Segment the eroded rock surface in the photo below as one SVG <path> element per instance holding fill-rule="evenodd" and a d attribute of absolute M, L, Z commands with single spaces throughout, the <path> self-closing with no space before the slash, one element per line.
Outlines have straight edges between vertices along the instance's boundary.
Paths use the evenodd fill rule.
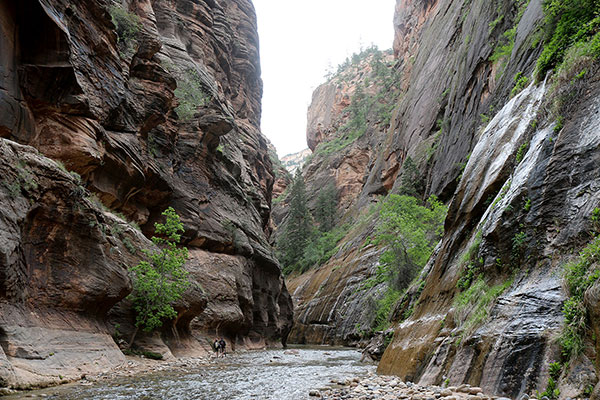
<path fill-rule="evenodd" d="M 255 13 L 251 1 L 148 0 L 115 4 L 105 1 L 26 0 L 0 3 L 1 35 L 0 44 L 0 137 L 36 147 L 43 155 L 16 147 L 15 156 L 2 151 L 2 166 L 28 169 L 35 180 L 40 172 L 35 163 L 52 163 L 47 157 L 60 160 L 67 169 L 81 176 L 80 190 L 75 184 L 74 193 L 93 193 L 103 205 L 138 223 L 144 233 L 137 242 L 130 238 L 125 250 L 145 248 L 163 209 L 174 206 L 186 226 L 183 241 L 193 256 L 188 267 L 197 281 L 176 307 L 179 318 L 166 326 L 162 336 L 173 353 L 193 352 L 192 335 L 217 334 L 242 341 L 248 334 L 265 345 L 284 341 L 291 326 L 292 304 L 270 245 L 270 207 L 274 177 L 266 139 L 259 133 L 261 83 Z M 96 351 L 103 360 L 84 367 L 76 356 L 71 360 L 75 369 L 105 368 L 120 361 L 119 351 L 107 334 L 106 315 L 112 307 L 112 322 L 118 322 L 125 338 L 132 331 L 131 311 L 126 301 L 114 306 L 132 290 L 126 267 L 137 264 L 136 257 L 119 257 L 106 242 L 88 217 L 87 202 L 82 210 L 65 182 L 70 174 L 54 172 L 30 195 L 26 180 L 19 184 L 29 197 L 17 195 L 0 210 L 10 232 L 0 249 L 6 256 L 0 279 L 0 302 L 15 312 L 1 314 L 2 349 L 9 354 L 0 361 L 9 385 L 42 384 L 57 377 L 47 353 L 34 363 L 53 376 L 25 378 L 15 360 L 29 355 L 16 350 L 29 340 L 13 325 L 73 331 L 73 353 Z M 3 195 L 17 193 L 19 169 L 3 175 Z M 46 316 L 30 316 L 30 308 L 43 309 Z M 128 28 L 119 16 L 126 15 L 133 33 L 124 34 Z M 219 271 L 214 269 L 214 260 L 225 260 Z M 219 287 L 228 287 L 222 299 L 217 296 Z M 92 335 L 102 336 L 92 347 Z M 190 323 L 200 314 L 200 323 Z M 5 148 L 17 146 L 3 141 Z"/>
<path fill-rule="evenodd" d="M 309 189 L 311 180 L 318 182 L 314 187 L 324 187 L 329 166 L 343 167 L 338 176 L 353 176 L 346 187 L 352 202 L 363 207 L 379 195 L 400 192 L 405 181 L 409 156 L 417 167 L 417 196 L 424 199 L 433 194 L 449 204 L 444 237 L 423 271 L 392 311 L 395 332 L 377 371 L 424 385 L 441 385 L 447 378 L 451 385 L 471 384 L 497 396 L 517 397 L 546 389 L 549 364 L 562 356 L 554 338 L 563 323 L 562 305 L 567 296 L 562 280 L 562 266 L 590 240 L 590 216 L 598 204 L 598 68 L 596 63 L 582 65 L 588 72 L 584 81 L 556 76 L 532 84 L 532 74 L 541 49 L 535 38 L 543 18 L 542 1 L 518 2 L 416 1 L 399 0 L 396 7 L 395 72 L 401 92 L 388 127 L 380 135 L 371 131 L 325 160 L 317 156 L 319 147 L 335 138 L 340 128 L 324 129 L 335 108 L 322 106 L 340 104 L 334 94 L 322 88 L 315 92 L 322 115 L 309 116 L 308 139 L 315 147 L 315 156 L 304 170 L 309 197 L 318 191 Z M 294 340 L 310 342 L 356 343 L 360 321 L 368 323 L 373 307 L 349 307 L 362 283 L 375 273 L 380 249 L 368 249 L 376 215 L 354 222 L 351 206 L 340 218 L 361 227 L 339 243 L 336 254 L 322 266 L 289 280 L 298 308 L 297 325 L 291 333 Z M 598 372 L 592 367 L 598 347 L 595 336 L 587 335 L 585 351 L 560 376 L 561 397 L 577 397 L 596 383 Z M 472 267 L 480 288 L 463 308 L 457 302 L 466 290 L 456 285 Z M 593 331 L 597 332 L 597 286 L 585 294 Z M 499 59 L 492 56 L 508 30 L 515 33 L 510 52 Z M 529 78 L 527 88 L 515 88 L 515 77 L 519 73 Z M 353 153 L 369 136 L 377 137 L 372 146 Z M 351 154 L 358 169 L 345 166 L 344 154 Z M 363 293 L 365 298 L 377 299 L 376 285 Z M 348 320 L 357 326 L 353 334 L 340 328 Z M 377 252 L 367 261 L 361 259 L 367 251 Z M 490 295 L 484 307 L 476 300 Z M 370 158 L 364 169 L 359 156 Z M 342 193 L 345 185 L 335 182 Z"/>

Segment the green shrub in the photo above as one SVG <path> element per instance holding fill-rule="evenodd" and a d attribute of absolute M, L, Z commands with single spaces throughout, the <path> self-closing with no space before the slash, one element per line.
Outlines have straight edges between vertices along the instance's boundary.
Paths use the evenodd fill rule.
<path fill-rule="evenodd" d="M 529 142 L 525 142 L 527 143 L 523 143 L 519 148 L 516 155 L 516 164 L 519 164 L 523 159 L 529 147 Z"/>
<path fill-rule="evenodd" d="M 478 255 L 482 239 L 482 235 L 481 231 L 478 231 L 473 242 L 461 257 L 460 261 L 462 273 L 457 283 L 457 287 L 462 290 L 468 289 L 471 285 L 473 281 L 477 279 L 482 271 L 483 263 L 483 259 L 478 257 Z"/>
<path fill-rule="evenodd" d="M 600 5 L 599 0 L 549 0 L 544 2 L 545 22 L 547 32 L 546 43 L 542 52 L 537 62 L 536 71 L 539 81 L 543 78 L 547 72 L 556 67 L 561 65 L 570 47 L 577 46 L 583 46 L 587 48 L 586 53 L 595 58 L 600 57 L 600 38 L 598 30 L 600 26 L 600 16 L 598 12 Z"/>
<path fill-rule="evenodd" d="M 512 285 L 513 279 L 508 280 L 503 283 L 490 287 L 481 276 L 467 289 L 458 295 L 455 299 L 453 304 L 455 309 L 455 319 L 457 324 L 461 329 L 461 337 L 463 338 L 471 334 L 481 323 L 487 319 L 490 310 L 496 300 L 506 289 Z"/>
<path fill-rule="evenodd" d="M 375 244 L 382 245 L 388 249 L 380 257 L 380 268 L 379 275 L 386 276 L 387 280 L 391 282 L 394 287 L 399 289 L 406 288 L 420 269 L 424 266 L 431 254 L 435 245 L 440 239 L 443 233 L 443 224 L 448 208 L 441 203 L 433 195 L 423 207 L 415 197 L 391 194 L 383 201 L 380 211 L 378 224 L 376 228 Z"/>
<path fill-rule="evenodd" d="M 562 116 L 558 116 L 556 123 L 553 129 L 554 134 L 555 133 L 559 133 L 562 129 L 564 126 L 564 117 Z"/>
<path fill-rule="evenodd" d="M 521 73 L 523 72 L 519 72 L 515 75 L 514 80 L 515 84 L 512 90 L 511 91 L 510 97 L 514 97 L 529 85 L 530 81 L 529 77 L 526 76 Z"/>
<path fill-rule="evenodd" d="M 177 79 L 177 87 L 174 93 L 179 103 L 175 110 L 179 118 L 183 121 L 187 121 L 193 118 L 199 107 L 207 106 L 211 98 L 210 94 L 205 93 L 202 87 L 201 79 L 197 71 L 193 69 L 187 69 L 180 79 Z"/>
<path fill-rule="evenodd" d="M 583 339 L 585 335 L 589 318 L 584 301 L 585 292 L 597 281 L 600 276 L 600 236 L 595 236 L 592 240 L 580 253 L 577 259 L 565 265 L 565 274 L 564 278 L 566 282 L 569 294 L 569 298 L 564 302 L 562 311 L 565 318 L 559 341 L 561 345 L 563 354 L 567 358 L 579 354 L 583 348 Z"/>
<path fill-rule="evenodd" d="M 142 27 L 141 19 L 136 15 L 128 11 L 117 5 L 112 5 L 109 9 L 112 21 L 116 28 L 117 38 L 117 42 L 120 48 L 122 55 L 129 56 L 134 50 L 134 43 Z"/>
<path fill-rule="evenodd" d="M 389 288 L 383 298 L 379 299 L 377 303 L 377 307 L 375 311 L 375 316 L 373 322 L 373 332 L 381 331 L 385 331 L 389 327 L 390 323 L 389 318 L 393 310 L 393 308 L 402 295 L 402 291 L 396 290 Z"/>
<path fill-rule="evenodd" d="M 290 198 L 288 215 L 282 228 L 282 233 L 276 245 L 277 255 L 279 260 L 284 266 L 284 273 L 288 273 L 298 269 L 296 265 L 298 261 L 302 258 L 306 244 L 310 238 L 311 232 L 312 220 L 307 206 L 306 197 L 306 190 L 304 180 L 300 170 L 297 170 L 294 180 L 291 186 L 289 197 Z"/>

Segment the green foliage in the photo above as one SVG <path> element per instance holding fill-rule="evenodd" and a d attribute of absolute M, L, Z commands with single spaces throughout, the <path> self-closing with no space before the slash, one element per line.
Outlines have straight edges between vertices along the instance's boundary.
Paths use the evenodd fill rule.
<path fill-rule="evenodd" d="M 355 91 L 350 100 L 350 105 L 346 108 L 347 116 L 347 121 L 338 131 L 332 138 L 320 143 L 315 150 L 315 154 L 326 156 L 336 153 L 350 145 L 365 133 L 369 122 L 377 123 L 384 127 L 389 125 L 393 110 L 400 94 L 400 90 L 397 86 L 398 78 L 398 72 L 388 63 L 384 59 L 384 53 L 372 46 L 355 55 L 339 66 L 337 73 L 330 76 L 343 80 L 358 78 Z M 370 65 L 372 71 L 370 75 L 362 76 L 355 76 L 355 69 L 349 69 L 367 59 L 371 56 Z M 375 93 L 371 94 L 373 86 L 377 87 Z M 365 92 L 369 88 L 369 95 Z"/>
<path fill-rule="evenodd" d="M 554 134 L 555 133 L 559 133 L 562 129 L 564 126 L 564 117 L 562 116 L 558 116 L 556 123 L 553 129 Z"/>
<path fill-rule="evenodd" d="M 527 242 L 528 237 L 526 233 L 522 231 L 515 233 L 512 240 L 513 248 L 514 249 L 521 251 L 526 245 L 526 240 Z"/>
<path fill-rule="evenodd" d="M 596 207 L 592 212 L 591 216 L 590 217 L 590 221 L 592 225 L 593 232 L 597 234 L 600 233 L 600 208 Z"/>
<path fill-rule="evenodd" d="M 515 75 L 514 80 L 515 84 L 512 90 L 511 91 L 510 97 L 514 97 L 515 96 L 528 86 L 530 82 L 530 78 L 522 74 L 522 72 L 519 72 Z"/>
<path fill-rule="evenodd" d="M 561 345 L 563 354 L 567 358 L 579 354 L 583 348 L 583 339 L 585 335 L 589 318 L 584 301 L 585 292 L 597 281 L 600 276 L 600 236 L 595 236 L 592 240 L 580 253 L 577 259 L 565 265 L 565 279 L 570 297 L 564 302 L 562 311 L 565 318 L 564 323 L 559 341 Z"/>
<path fill-rule="evenodd" d="M 171 304 L 178 300 L 189 286 L 188 273 L 183 267 L 188 257 L 187 247 L 177 247 L 184 229 L 179 217 L 173 208 L 169 207 L 161 214 L 167 218 L 164 224 L 155 223 L 155 232 L 157 236 L 152 236 L 152 241 L 160 250 L 153 252 L 146 252 L 148 259 L 141 262 L 131 269 L 134 275 L 133 284 L 133 291 L 130 296 L 136 312 L 136 327 L 149 332 L 162 326 L 164 320 L 174 318 L 178 315 Z"/>
<path fill-rule="evenodd" d="M 309 239 L 306 243 L 300 258 L 290 265 L 286 265 L 283 271 L 286 275 L 294 271 L 305 272 L 311 267 L 321 265 L 328 261 L 337 251 L 337 245 L 347 234 L 351 226 L 346 224 L 337 227 L 327 232 L 323 232 L 315 230 L 311 232 Z"/>
<path fill-rule="evenodd" d="M 551 362 L 549 365 L 549 377 L 547 385 L 545 391 L 538 395 L 539 399 L 545 396 L 551 399 L 556 399 L 560 396 L 560 391 L 557 386 L 557 382 L 560 376 L 561 371 L 563 366 L 560 362 Z"/>
<path fill-rule="evenodd" d="M 127 11 L 120 6 L 116 5 L 111 5 L 109 9 L 109 14 L 110 12 L 112 23 L 116 26 L 117 40 L 121 53 L 125 56 L 129 56 L 134 50 L 134 43 L 142 27 L 141 19 L 136 15 Z"/>
<path fill-rule="evenodd" d="M 523 143 L 519 148 L 516 155 L 516 164 L 519 164 L 523 159 L 529 147 L 529 142 L 525 142 L 527 143 Z"/>
<path fill-rule="evenodd" d="M 443 233 L 443 223 L 448 209 L 433 196 L 429 198 L 425 206 L 420 205 L 416 198 L 409 196 L 391 194 L 383 202 L 380 210 L 379 223 L 376 228 L 375 244 L 387 247 L 380 259 L 380 270 L 378 275 L 383 276 L 397 289 L 405 288 L 412 280 L 416 274 L 425 264 L 429 258 L 435 245 L 440 239 Z"/>
<path fill-rule="evenodd" d="M 373 323 L 373 332 L 382 331 L 386 330 L 389 326 L 390 322 L 389 317 L 392 312 L 395 305 L 400 298 L 403 292 L 399 290 L 389 289 L 384 296 L 384 297 L 377 301 L 377 306 L 375 312 L 375 317 Z"/>
<path fill-rule="evenodd" d="M 181 77 L 177 79 L 177 87 L 174 92 L 179 104 L 175 109 L 178 116 L 182 121 L 187 121 L 193 118 L 199 107 L 202 107 L 207 105 L 211 98 L 209 94 L 205 93 L 202 87 L 201 79 L 198 73 L 195 69 L 188 69 Z"/>
<path fill-rule="evenodd" d="M 324 232 L 330 231 L 334 227 L 335 223 L 337 207 L 337 191 L 335 186 L 333 183 L 329 183 L 324 189 L 319 192 L 314 216 L 319 225 L 319 231 Z"/>
<path fill-rule="evenodd" d="M 551 362 L 549 366 L 549 373 L 550 377 L 555 378 L 553 379 L 558 379 L 560 375 L 562 368 L 562 364 L 559 362 Z"/>
<path fill-rule="evenodd" d="M 512 285 L 513 279 L 508 280 L 503 283 L 490 287 L 481 276 L 474 281 L 468 289 L 458 295 L 454 300 L 455 316 L 457 326 L 460 326 L 462 331 L 461 336 L 463 338 L 471 334 L 481 323 L 487 319 L 490 309 L 497 299 L 506 289 Z"/>
<path fill-rule="evenodd" d="M 495 46 L 494 51 L 490 58 L 491 62 L 502 62 L 498 70 L 498 75 L 502 74 L 512 53 L 514 46 L 517 27 L 530 0 L 517 0 L 513 2 L 517 9 L 517 16 L 513 22 L 513 26 L 505 31 L 500 39 Z M 490 28 L 489 33 L 491 34 L 496 26 L 502 21 L 498 19 L 498 22 L 490 24 Z M 500 14 L 501 10 L 499 8 L 498 13 Z"/>
<path fill-rule="evenodd" d="M 526 213 L 527 212 L 530 210 L 532 201 L 529 197 L 525 202 L 524 207 L 523 205 L 523 209 Z"/>
<path fill-rule="evenodd" d="M 425 189 L 425 183 L 421 174 L 416 164 L 409 155 L 405 160 L 402 166 L 403 173 L 402 174 L 401 186 L 399 189 L 399 193 L 405 195 L 411 196 L 417 198 L 421 196 Z"/>
<path fill-rule="evenodd" d="M 490 120 L 490 116 L 489 116 L 486 114 L 482 113 L 481 115 L 480 113 L 480 118 L 482 125 L 486 125 L 488 124 Z"/>
<path fill-rule="evenodd" d="M 297 170 L 289 195 L 290 203 L 289 213 L 284 225 L 282 234 L 277 243 L 278 258 L 282 263 L 287 271 L 296 270 L 294 266 L 302 257 L 307 243 L 310 237 L 312 221 L 307 207 L 305 185 L 301 172 Z"/>
<path fill-rule="evenodd" d="M 493 208 L 500 202 L 501 202 L 508 192 L 513 181 L 509 179 L 503 186 L 498 194 L 492 203 L 492 208 Z"/>
<path fill-rule="evenodd" d="M 516 25 L 514 27 L 504 32 L 501 39 L 496 46 L 490 60 L 494 62 L 498 61 L 503 60 L 503 66 L 505 66 L 512 52 L 514 45 L 514 41 L 516 33 Z"/>
<path fill-rule="evenodd" d="M 469 288 L 473 282 L 473 281 L 477 279 L 482 271 L 483 263 L 483 259 L 477 256 L 478 255 L 482 240 L 482 235 L 481 231 L 478 231 L 473 242 L 461 257 L 460 263 L 462 271 L 456 286 L 461 290 L 465 290 Z"/>
<path fill-rule="evenodd" d="M 504 15 L 499 15 L 495 20 L 489 23 L 489 29 L 488 33 L 491 34 L 498 25 L 503 21 L 504 17 Z"/>
<path fill-rule="evenodd" d="M 538 79 L 542 79 L 548 71 L 560 65 L 564 60 L 565 55 L 572 46 L 586 46 L 585 52 L 595 58 L 600 57 L 600 36 L 598 32 L 600 25 L 600 0 L 546 0 L 543 5 L 545 14 L 545 22 L 547 34 L 543 51 L 538 60 L 536 68 Z"/>

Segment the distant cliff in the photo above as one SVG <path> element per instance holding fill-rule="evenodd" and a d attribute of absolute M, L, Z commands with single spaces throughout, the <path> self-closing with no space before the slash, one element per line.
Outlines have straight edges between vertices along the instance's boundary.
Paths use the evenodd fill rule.
<path fill-rule="evenodd" d="M 113 366 L 124 360 L 110 334 L 127 335 L 132 328 L 131 309 L 123 300 L 132 289 L 127 269 L 138 262 L 162 210 L 171 205 L 181 216 L 186 230 L 182 241 L 190 250 L 189 270 L 194 284 L 177 305 L 178 318 L 166 325 L 162 337 L 141 338 L 165 354 L 195 354 L 207 351 L 202 335 L 217 333 L 248 348 L 285 340 L 291 325 L 292 303 L 269 243 L 271 196 L 275 178 L 266 140 L 259 131 L 262 93 L 255 14 L 252 4 L 245 0 L 227 1 L 155 0 L 112 2 L 105 0 L 30 0 L 1 3 L 0 76 L 1 195 L 0 296 L 0 386 L 44 385 Z"/>
<path fill-rule="evenodd" d="M 305 149 L 299 152 L 286 155 L 281 158 L 281 161 L 285 168 L 293 175 L 297 168 L 301 168 L 308 156 L 312 153 L 310 149 Z"/>

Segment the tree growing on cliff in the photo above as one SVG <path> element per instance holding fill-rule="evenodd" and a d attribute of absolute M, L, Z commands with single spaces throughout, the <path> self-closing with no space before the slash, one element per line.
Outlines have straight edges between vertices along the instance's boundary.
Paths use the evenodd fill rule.
<path fill-rule="evenodd" d="M 335 184 L 330 183 L 320 192 L 317 198 L 317 203 L 315 211 L 315 217 L 319 224 L 319 230 L 322 232 L 328 232 L 334 227 L 335 223 L 337 204 L 337 196 Z"/>
<path fill-rule="evenodd" d="M 380 221 L 376 229 L 376 243 L 387 246 L 387 250 L 381 255 L 379 271 L 383 278 L 389 280 L 396 289 L 405 289 L 418 272 L 426 263 L 443 232 L 443 223 L 448 209 L 433 196 L 429 198 L 425 206 L 420 205 L 418 200 L 414 197 L 401 195 L 390 195 L 382 204 L 380 212 Z"/>
<path fill-rule="evenodd" d="M 150 332 L 162 326 L 164 320 L 175 318 L 178 315 L 171 304 L 180 299 L 182 295 L 189 286 L 188 273 L 183 267 L 188 257 L 188 250 L 184 247 L 177 247 L 184 229 L 179 216 L 171 206 L 162 213 L 166 218 L 165 224 L 155 222 L 155 232 L 157 236 L 153 236 L 151 240 L 160 250 L 152 252 L 146 252 L 148 259 L 140 262 L 137 266 L 130 268 L 134 275 L 133 282 L 133 291 L 130 296 L 136 313 L 136 328 L 129 344 L 131 346 L 139 329 Z"/>
<path fill-rule="evenodd" d="M 297 170 L 290 193 L 290 204 L 289 213 L 284 228 L 284 230 L 277 244 L 278 255 L 279 259 L 288 271 L 293 269 L 293 265 L 299 261 L 303 255 L 306 244 L 310 236 L 311 223 L 306 200 L 305 184 L 300 170 Z"/>

